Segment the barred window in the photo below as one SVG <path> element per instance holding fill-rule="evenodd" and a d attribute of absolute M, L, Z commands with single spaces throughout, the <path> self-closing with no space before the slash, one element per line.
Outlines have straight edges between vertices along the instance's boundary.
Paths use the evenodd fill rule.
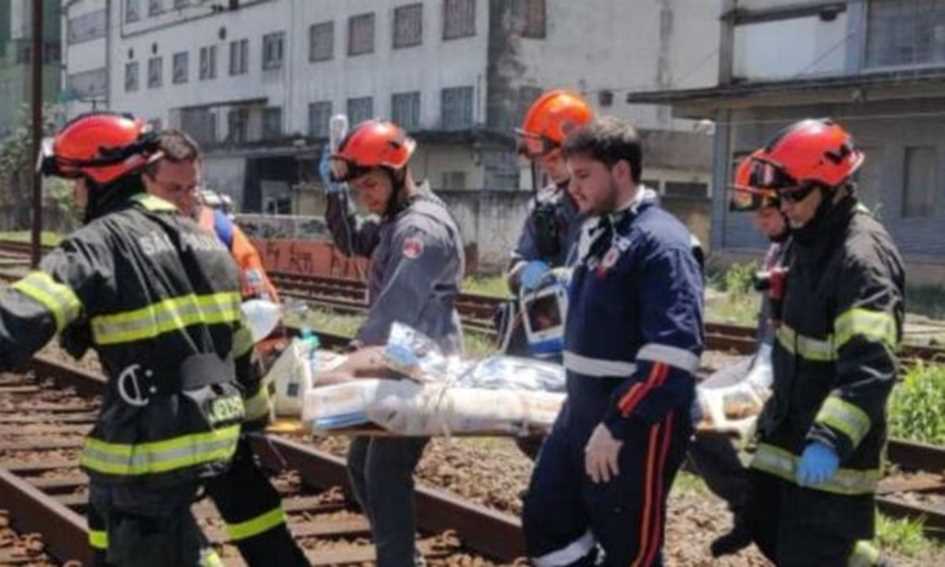
<path fill-rule="evenodd" d="M 398 93 L 392 95 L 391 111 L 391 117 L 392 121 L 400 126 L 404 129 L 409 131 L 418 129 L 420 124 L 420 92 L 410 92 L 406 93 Z"/>
<path fill-rule="evenodd" d="M 248 39 L 231 41 L 229 47 L 230 51 L 229 72 L 231 76 L 246 74 L 248 71 L 248 65 L 249 43 Z"/>
<path fill-rule="evenodd" d="M 397 7 L 394 12 L 393 35 L 393 48 L 403 48 L 422 44 L 422 3 L 417 3 Z"/>
<path fill-rule="evenodd" d="M 475 0 L 444 0 L 443 37 L 444 40 L 456 39 L 475 35 L 476 31 L 475 26 L 476 4 Z"/>
<path fill-rule="evenodd" d="M 200 47 L 200 65 L 199 76 L 200 80 L 207 80 L 216 78 L 217 73 L 216 68 L 217 68 L 216 59 L 217 48 L 215 45 Z"/>
<path fill-rule="evenodd" d="M 332 111 L 332 101 L 317 101 L 319 102 L 310 103 L 308 108 L 309 130 L 309 135 L 313 137 L 324 138 L 329 137 L 329 132 L 330 119 Z"/>
<path fill-rule="evenodd" d="M 866 67 L 879 67 L 936 63 L 945 62 L 945 0 L 869 0 L 867 10 Z"/>
<path fill-rule="evenodd" d="M 125 22 L 130 23 L 139 21 L 140 17 L 140 9 L 139 0 L 125 0 Z"/>
<path fill-rule="evenodd" d="M 309 30 L 309 39 L 310 43 L 309 50 L 309 60 L 313 62 L 329 60 L 333 58 L 334 30 L 334 21 L 328 21 L 312 25 Z"/>
<path fill-rule="evenodd" d="M 180 84 L 187 83 L 189 78 L 189 52 L 180 52 L 173 55 L 173 75 L 172 80 L 174 84 Z"/>
<path fill-rule="evenodd" d="M 374 52 L 374 14 L 370 13 L 349 17 L 349 28 L 348 55 L 353 56 L 370 53 Z"/>
<path fill-rule="evenodd" d="M 444 130 L 455 130 L 468 128 L 472 126 L 473 122 L 473 95 L 474 91 L 473 87 L 456 87 L 452 88 L 446 88 L 441 91 L 441 125 Z"/>
<path fill-rule="evenodd" d="M 237 144 L 244 143 L 247 139 L 247 134 L 249 118 L 248 108 L 231 108 L 227 116 L 228 126 L 227 140 L 231 143 Z"/>
<path fill-rule="evenodd" d="M 282 107 L 269 107 L 264 109 L 263 114 L 263 137 L 268 140 L 280 138 L 283 134 L 282 121 Z"/>
<path fill-rule="evenodd" d="M 360 97 L 358 98 L 351 98 L 347 100 L 347 113 L 349 121 L 352 126 L 359 124 L 359 123 L 372 118 L 374 113 L 373 106 L 373 101 L 372 97 Z"/>
<path fill-rule="evenodd" d="M 277 32 L 264 35 L 262 47 L 262 68 L 265 70 L 281 68 L 283 64 L 284 54 L 285 32 Z"/>
<path fill-rule="evenodd" d="M 139 90 L 139 62 L 128 62 L 125 66 L 125 74 L 124 87 L 126 92 L 134 92 Z"/>
<path fill-rule="evenodd" d="M 67 43 L 74 44 L 105 37 L 106 29 L 106 10 L 99 10 L 99 11 L 88 13 L 68 20 L 67 25 Z"/>
<path fill-rule="evenodd" d="M 163 57 L 151 57 L 148 62 L 148 88 L 158 88 L 162 86 L 163 79 L 162 75 L 163 67 Z"/>
<path fill-rule="evenodd" d="M 545 0 L 513 0 L 512 9 L 512 14 L 514 26 L 516 30 L 522 37 L 540 39 L 545 38 L 546 34 L 546 4 Z"/>

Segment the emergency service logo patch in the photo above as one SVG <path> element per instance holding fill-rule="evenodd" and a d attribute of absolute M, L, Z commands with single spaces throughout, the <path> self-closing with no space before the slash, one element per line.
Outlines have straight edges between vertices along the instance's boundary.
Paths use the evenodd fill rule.
<path fill-rule="evenodd" d="M 402 252 L 404 257 L 411 259 L 415 259 L 421 255 L 424 247 L 422 241 L 416 237 L 410 237 L 406 239 L 405 238 Z"/>
<path fill-rule="evenodd" d="M 602 259 L 600 264 L 597 268 L 596 273 L 599 278 L 604 276 L 610 268 L 614 266 L 620 254 L 620 250 L 616 246 L 612 246 L 606 253 Z"/>

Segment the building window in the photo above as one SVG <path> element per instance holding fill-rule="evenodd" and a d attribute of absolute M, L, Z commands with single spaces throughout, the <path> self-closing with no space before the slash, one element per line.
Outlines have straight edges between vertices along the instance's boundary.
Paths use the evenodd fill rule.
<path fill-rule="evenodd" d="M 876 67 L 929 64 L 945 62 L 945 0 L 870 0 L 867 9 L 866 67 Z"/>
<path fill-rule="evenodd" d="M 332 101 L 320 101 L 309 104 L 308 112 L 309 116 L 309 136 L 320 138 L 325 138 L 329 137 L 329 128 L 332 109 Z"/>
<path fill-rule="evenodd" d="M 189 55 L 187 51 L 174 54 L 173 59 L 173 75 L 172 80 L 174 84 L 180 84 L 188 82 L 189 72 Z"/>
<path fill-rule="evenodd" d="M 238 144 L 246 142 L 249 117 L 248 109 L 244 108 L 231 108 L 227 116 L 228 126 L 227 141 L 231 143 Z"/>
<path fill-rule="evenodd" d="M 457 87 L 453 88 L 446 88 L 441 91 L 441 125 L 444 130 L 452 130 L 463 129 L 471 127 L 473 123 L 473 87 Z"/>
<path fill-rule="evenodd" d="M 347 114 L 352 127 L 366 120 L 373 118 L 373 101 L 372 97 L 361 97 L 357 98 L 351 98 L 347 100 Z"/>
<path fill-rule="evenodd" d="M 229 74 L 232 76 L 246 74 L 248 71 L 248 62 L 249 44 L 248 39 L 243 39 L 230 42 L 229 50 L 230 48 Z"/>
<path fill-rule="evenodd" d="M 277 32 L 264 35 L 262 45 L 262 68 L 265 70 L 282 68 L 284 57 L 285 32 Z"/>
<path fill-rule="evenodd" d="M 442 190 L 464 190 L 467 188 L 466 183 L 466 171 L 447 171 L 442 173 Z"/>
<path fill-rule="evenodd" d="M 153 57 L 148 60 L 148 88 L 158 88 L 162 86 L 162 77 L 163 57 Z"/>
<path fill-rule="evenodd" d="M 929 217 L 934 214 L 936 179 L 936 148 L 931 146 L 905 147 L 905 163 L 904 188 L 902 208 L 902 216 L 906 218 L 921 217 Z"/>
<path fill-rule="evenodd" d="M 139 0 L 125 0 L 125 22 L 130 23 L 139 21 L 140 17 L 140 11 Z"/>
<path fill-rule="evenodd" d="M 216 78 L 216 61 L 217 47 L 214 45 L 200 48 L 200 65 L 199 76 L 200 80 L 207 80 Z"/>
<path fill-rule="evenodd" d="M 281 138 L 283 134 L 282 121 L 282 107 L 268 107 L 263 110 L 263 139 L 269 140 Z"/>
<path fill-rule="evenodd" d="M 309 51 L 309 60 L 313 62 L 329 60 L 333 58 L 334 28 L 334 21 L 328 21 L 312 25 L 309 29 L 310 50 Z"/>
<path fill-rule="evenodd" d="M 174 8 L 178 10 L 184 9 L 190 5 L 190 0 L 174 0 Z"/>
<path fill-rule="evenodd" d="M 692 182 L 685 182 L 667 181 L 665 184 L 665 196 L 670 197 L 675 197 L 695 199 L 704 199 L 708 197 L 708 186 L 706 183 Z"/>
<path fill-rule="evenodd" d="M 443 39 L 448 40 L 476 35 L 475 22 L 476 4 L 475 0 L 444 0 Z"/>
<path fill-rule="evenodd" d="M 89 13 L 67 20 L 67 43 L 74 44 L 105 37 L 106 27 L 106 17 L 107 15 L 105 10 L 98 11 Z"/>
<path fill-rule="evenodd" d="M 71 74 L 67 76 L 67 86 L 73 92 L 84 97 L 88 97 L 92 98 L 106 95 L 107 71 L 104 67 L 87 71 Z"/>
<path fill-rule="evenodd" d="M 348 55 L 353 56 L 370 53 L 374 52 L 374 13 L 352 16 L 349 21 Z"/>
<path fill-rule="evenodd" d="M 124 84 L 126 92 L 134 92 L 139 90 L 139 62 L 129 62 L 125 64 L 125 77 Z"/>
<path fill-rule="evenodd" d="M 420 92 L 410 92 L 408 93 L 400 93 L 392 95 L 391 108 L 391 117 L 392 121 L 400 126 L 404 129 L 409 131 L 418 129 L 420 122 Z"/>
<path fill-rule="evenodd" d="M 515 30 L 523 37 L 528 38 L 543 39 L 546 35 L 546 4 L 545 0 L 513 0 L 512 7 L 512 17 Z"/>
<path fill-rule="evenodd" d="M 181 129 L 193 137 L 199 144 L 210 144 L 216 142 L 216 114 L 207 108 L 183 108 L 180 114 L 180 125 Z"/>
<path fill-rule="evenodd" d="M 395 8 L 394 14 L 393 33 L 393 48 L 403 48 L 422 44 L 422 3 L 416 3 L 402 6 Z"/>
<path fill-rule="evenodd" d="M 148 12 L 149 16 L 157 16 L 163 13 L 163 0 L 149 0 L 149 8 Z"/>

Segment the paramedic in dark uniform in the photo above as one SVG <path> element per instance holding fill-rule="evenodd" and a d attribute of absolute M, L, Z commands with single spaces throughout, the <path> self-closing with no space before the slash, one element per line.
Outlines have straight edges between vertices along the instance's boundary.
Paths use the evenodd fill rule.
<path fill-rule="evenodd" d="M 606 565 L 660 565 L 667 496 L 674 477 L 684 457 L 692 429 L 690 413 L 695 387 L 694 376 L 703 347 L 702 314 L 702 276 L 685 226 L 645 196 L 641 189 L 642 153 L 639 137 L 632 125 L 608 116 L 570 133 L 562 146 L 571 174 L 570 189 L 582 213 L 591 216 L 583 227 L 570 287 L 564 351 L 568 397 L 538 459 L 524 503 L 523 525 L 528 553 L 536 566 L 594 565 L 602 551 Z"/>
<path fill-rule="evenodd" d="M 425 185 L 416 184 L 407 164 L 417 144 L 393 123 L 370 120 L 356 126 L 333 153 L 330 160 L 332 183 L 346 182 L 356 194 L 362 206 L 379 218 L 370 221 L 353 214 L 345 191 L 333 191 L 328 197 L 326 220 L 337 246 L 347 255 L 370 257 L 368 284 L 370 308 L 366 319 L 356 334 L 355 346 L 384 345 L 393 322 L 402 322 L 432 338 L 446 353 L 462 353 L 462 331 L 455 303 L 464 273 L 464 255 L 460 231 L 444 204 Z M 408 567 L 416 564 L 413 473 L 429 438 L 356 437 L 349 448 L 348 467 L 355 493 L 370 521 L 380 567 Z"/>
<path fill-rule="evenodd" d="M 281 497 L 257 463 L 247 436 L 242 435 L 230 469 L 207 484 L 207 491 L 225 521 L 230 542 L 238 548 L 245 562 L 251 567 L 268 565 L 307 566 L 309 562 L 287 528 Z M 201 156 L 197 143 L 183 131 L 163 130 L 157 138 L 162 158 L 147 165 L 141 177 L 149 194 L 159 197 L 175 205 L 181 214 L 194 219 L 206 233 L 215 235 L 230 252 L 240 272 L 243 301 L 260 296 L 277 300 L 278 296 L 263 270 L 256 251 L 238 228 L 223 212 L 201 205 L 196 196 L 200 178 Z M 270 416 L 270 401 L 267 389 L 260 379 L 252 391 L 246 391 L 244 396 L 245 416 L 243 432 L 263 430 Z M 246 257 L 252 257 L 256 261 L 245 263 Z M 210 223 L 205 220 L 209 212 Z"/>
<path fill-rule="evenodd" d="M 774 376 L 773 392 L 758 420 L 758 447 L 751 463 L 753 482 L 747 517 L 756 543 L 765 555 L 780 566 L 881 565 L 878 551 L 868 543 L 875 536 L 875 491 L 880 478 L 887 434 L 886 405 L 898 372 L 897 349 L 902 337 L 905 274 L 901 255 L 885 228 L 858 202 L 852 177 L 866 158 L 843 127 L 829 120 L 806 119 L 788 126 L 750 156 L 750 186 L 776 190 L 792 231 L 792 242 L 786 258 L 787 279 L 772 357 Z"/>
<path fill-rule="evenodd" d="M 205 483 L 225 471 L 237 447 L 244 409 L 240 390 L 256 381 L 249 359 L 252 346 L 249 330 L 242 324 L 238 274 L 232 259 L 219 241 L 179 215 L 172 204 L 145 193 L 140 170 L 162 157 L 156 137 L 140 120 L 113 113 L 97 112 L 76 117 L 45 145 L 40 164 L 44 174 L 73 179 L 75 206 L 84 209 L 84 226 L 69 235 L 44 258 L 39 268 L 0 293 L 0 369 L 7 370 L 22 364 L 58 332 L 64 349 L 78 359 L 90 348 L 96 350 L 107 378 L 100 414 L 83 447 L 80 464 L 90 478 L 89 535 L 96 566 L 222 566 L 202 534 L 189 509 Z"/>

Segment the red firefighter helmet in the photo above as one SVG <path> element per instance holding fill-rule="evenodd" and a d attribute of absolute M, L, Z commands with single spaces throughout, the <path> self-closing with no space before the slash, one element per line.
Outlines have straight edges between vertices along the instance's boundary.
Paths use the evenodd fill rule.
<path fill-rule="evenodd" d="M 736 184 L 755 189 L 771 189 L 784 193 L 814 185 L 835 187 L 843 184 L 857 171 L 864 161 L 864 154 L 854 146 L 851 134 L 829 119 L 806 119 L 793 124 L 782 130 L 765 146 L 748 156 L 748 171 L 736 176 Z"/>
<path fill-rule="evenodd" d="M 734 182 L 729 189 L 729 209 L 736 212 L 754 211 L 768 207 L 779 207 L 779 198 L 776 190 L 764 187 L 762 182 L 752 179 L 753 172 L 762 171 L 754 166 L 755 158 L 759 156 L 762 151 L 757 149 L 754 153 L 744 158 L 737 166 L 734 178 Z"/>
<path fill-rule="evenodd" d="M 157 137 L 143 121 L 127 115 L 105 112 L 95 112 L 81 115 L 66 124 L 54 138 L 44 139 L 39 158 L 38 168 L 43 174 L 68 178 L 86 177 L 101 185 L 107 184 L 129 173 L 138 171 L 150 162 L 160 158 Z"/>
<path fill-rule="evenodd" d="M 331 157 L 331 169 L 333 181 L 344 182 L 363 175 L 371 168 L 382 167 L 394 170 L 399 170 L 405 167 L 416 149 L 416 142 L 394 123 L 376 120 L 369 120 L 360 123 L 343 139 L 335 153 Z"/>
<path fill-rule="evenodd" d="M 563 90 L 553 90 L 547 92 L 532 104 L 526 114 L 521 128 L 515 130 L 520 138 L 519 152 L 531 159 L 542 156 L 560 147 L 567 135 L 573 130 L 593 120 L 593 112 L 590 106 L 577 94 Z"/>

